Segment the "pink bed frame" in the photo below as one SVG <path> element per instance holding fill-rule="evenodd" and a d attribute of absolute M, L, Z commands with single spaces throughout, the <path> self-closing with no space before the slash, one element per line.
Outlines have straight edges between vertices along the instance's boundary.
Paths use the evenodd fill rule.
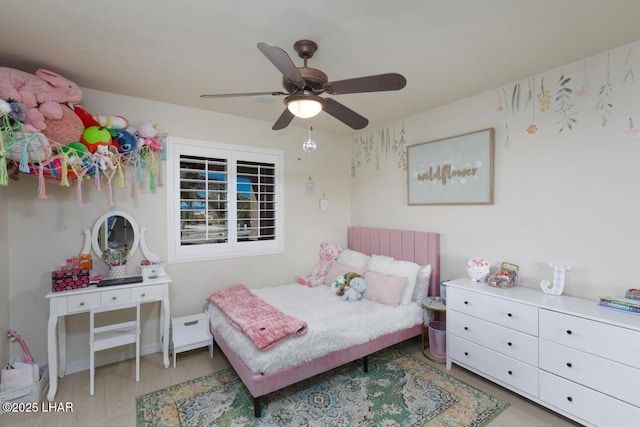
<path fill-rule="evenodd" d="M 378 351 L 421 334 L 421 324 L 413 327 L 382 336 L 368 342 L 331 353 L 313 360 L 265 374 L 255 373 L 250 370 L 238 355 L 236 355 L 216 330 L 211 329 L 215 341 L 254 398 L 254 415 L 260 418 L 260 397 L 283 388 L 358 359 L 364 357 L 364 368 L 367 372 L 367 356 Z M 348 248 L 370 255 L 374 254 L 390 256 L 399 260 L 407 260 L 423 265 L 431 264 L 430 295 L 436 295 L 440 280 L 439 267 L 439 234 L 426 232 L 362 227 L 349 227 L 348 232 Z"/>

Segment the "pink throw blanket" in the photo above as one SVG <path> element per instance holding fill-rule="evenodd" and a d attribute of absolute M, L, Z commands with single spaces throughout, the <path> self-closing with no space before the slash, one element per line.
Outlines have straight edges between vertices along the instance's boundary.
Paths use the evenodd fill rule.
<path fill-rule="evenodd" d="M 248 290 L 244 285 L 238 285 L 228 289 L 216 292 L 210 296 L 208 300 L 222 311 L 230 322 L 252 340 L 258 349 L 266 350 L 276 345 L 289 337 L 306 334 L 307 330 L 307 323 L 285 314 Z"/>

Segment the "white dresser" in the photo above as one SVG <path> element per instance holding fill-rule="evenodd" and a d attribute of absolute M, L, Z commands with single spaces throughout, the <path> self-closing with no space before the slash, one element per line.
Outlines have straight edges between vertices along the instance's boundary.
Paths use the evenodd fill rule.
<path fill-rule="evenodd" d="M 596 301 L 573 297 L 548 295 L 539 290 L 520 286 L 502 290 L 466 278 L 447 282 L 447 369 L 454 363 L 472 371 L 533 401 L 581 423 L 599 427 L 640 425 L 640 393 L 636 388 L 640 383 L 640 316 L 599 308 Z"/>
<path fill-rule="evenodd" d="M 92 306 L 120 303 L 138 300 L 142 303 L 160 302 L 162 306 L 159 322 L 163 354 L 163 360 L 165 368 L 169 367 L 169 340 L 170 310 L 169 287 L 172 281 L 169 275 L 145 281 L 117 286 L 99 287 L 92 285 L 86 288 L 57 292 L 51 292 L 45 297 L 49 299 L 50 311 L 48 325 L 48 358 L 50 377 L 48 400 L 53 401 L 57 391 L 58 377 L 63 378 L 66 368 L 66 342 L 65 317 L 77 313 L 88 312 Z"/>

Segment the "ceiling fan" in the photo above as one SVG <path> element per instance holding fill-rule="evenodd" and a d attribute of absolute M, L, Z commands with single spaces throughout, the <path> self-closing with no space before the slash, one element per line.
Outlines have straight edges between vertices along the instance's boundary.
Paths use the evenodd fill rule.
<path fill-rule="evenodd" d="M 307 60 L 312 57 L 319 47 L 315 42 L 308 40 L 299 40 L 294 45 L 294 49 L 304 61 L 304 66 L 296 67 L 289 55 L 282 48 L 263 42 L 257 44 L 258 49 L 267 57 L 283 75 L 282 85 L 286 91 L 219 94 L 209 94 L 201 95 L 202 98 L 220 98 L 269 95 L 274 96 L 286 95 L 284 102 L 287 107 L 273 125 L 272 130 L 280 130 L 285 128 L 290 124 L 294 117 L 307 118 L 315 116 L 323 110 L 348 126 L 354 129 L 362 129 L 368 125 L 368 120 L 359 114 L 331 98 L 324 98 L 318 95 L 325 93 L 332 95 L 399 90 L 405 87 L 406 83 L 405 77 L 397 73 L 389 73 L 329 82 L 327 75 L 320 70 L 307 66 Z"/>

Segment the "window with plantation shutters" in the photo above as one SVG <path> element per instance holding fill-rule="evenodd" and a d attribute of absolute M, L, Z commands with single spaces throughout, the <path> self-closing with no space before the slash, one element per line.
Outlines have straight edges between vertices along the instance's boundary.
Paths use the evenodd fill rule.
<path fill-rule="evenodd" d="M 167 160 L 168 192 L 169 262 L 184 262 L 220 258 L 268 254 L 282 251 L 282 211 L 281 176 L 282 152 L 241 146 L 233 146 L 169 137 Z"/>

